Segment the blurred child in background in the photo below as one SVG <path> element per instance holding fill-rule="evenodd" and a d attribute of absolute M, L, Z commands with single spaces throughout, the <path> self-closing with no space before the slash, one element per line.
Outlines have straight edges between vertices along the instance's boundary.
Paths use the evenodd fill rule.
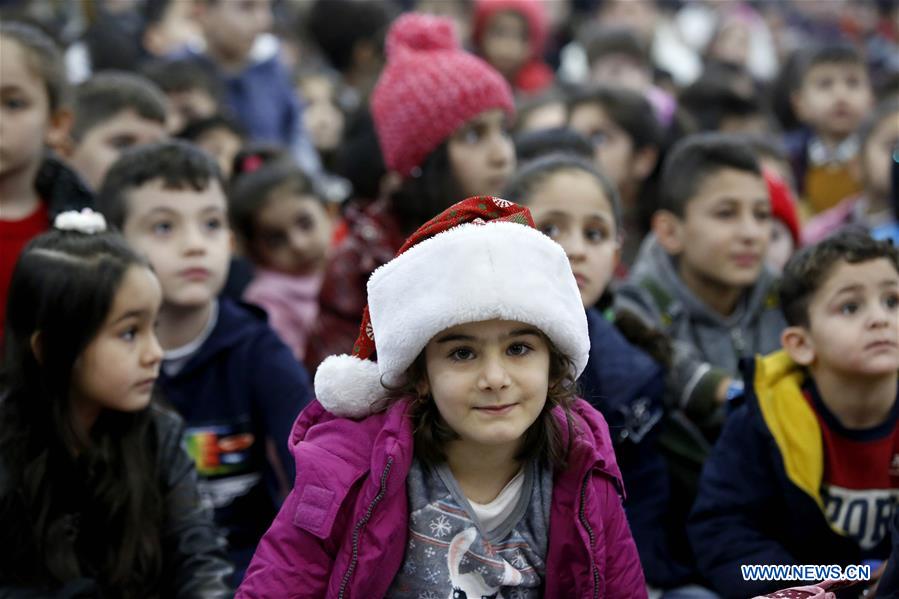
<path fill-rule="evenodd" d="M 52 40 L 34 27 L 14 22 L 5 22 L 0 25 L 0 139 L 0 343 L 9 283 L 14 266 L 21 250 L 33 237 L 48 229 L 53 218 L 62 211 L 87 207 L 92 204 L 92 191 L 87 188 L 81 179 L 59 160 L 47 154 L 47 146 L 59 146 L 66 138 L 72 117 L 66 108 L 67 87 L 62 57 Z"/>
<path fill-rule="evenodd" d="M 98 206 L 134 249 L 146 255 L 161 282 L 163 299 L 156 328 L 164 352 L 159 377 L 160 390 L 187 421 L 186 444 L 195 460 L 204 498 L 215 510 L 216 522 L 227 531 L 230 558 L 236 567 L 234 582 L 239 582 L 258 541 L 270 523 L 294 476 L 286 444 L 291 422 L 310 399 L 309 381 L 305 371 L 268 325 L 258 309 L 219 296 L 227 275 L 233 241 L 222 179 L 215 162 L 203 151 L 183 141 L 172 141 L 140 147 L 122 156 L 110 171 L 98 196 Z"/>
<path fill-rule="evenodd" d="M 537 94 L 553 84 L 554 74 L 542 57 L 548 35 L 548 17 L 542 0 L 475 0 L 473 39 L 475 48 L 485 61 L 503 75 L 515 91 L 524 94 Z"/>
<path fill-rule="evenodd" d="M 872 90 L 864 59 L 854 47 L 844 44 L 827 43 L 816 45 L 800 51 L 791 97 L 793 108 L 804 128 L 787 136 L 788 149 L 792 162 L 800 196 L 810 214 L 816 214 L 834 206 L 861 190 L 861 182 L 853 172 L 852 165 L 859 152 L 859 144 L 855 133 L 861 121 L 872 105 Z"/>
<path fill-rule="evenodd" d="M 878 237 L 878 229 L 888 230 L 897 220 L 891 200 L 890 164 L 892 155 L 899 141 L 899 98 L 885 101 L 866 117 L 859 130 L 858 139 L 860 146 L 859 155 L 856 161 L 863 187 L 860 193 L 847 199 L 840 204 L 810 219 L 803 231 L 803 239 L 806 244 L 816 243 L 845 225 L 858 225 L 869 230 Z"/>
<path fill-rule="evenodd" d="M 232 183 L 229 195 L 230 218 L 243 252 L 255 265 L 254 279 L 244 293 L 244 299 L 265 309 L 272 327 L 300 361 L 304 358 L 308 335 L 318 315 L 318 295 L 329 250 L 332 230 L 332 219 L 309 178 L 293 164 L 283 159 L 261 165 L 236 177 Z M 252 160 L 253 155 L 244 155 L 244 161 Z"/>

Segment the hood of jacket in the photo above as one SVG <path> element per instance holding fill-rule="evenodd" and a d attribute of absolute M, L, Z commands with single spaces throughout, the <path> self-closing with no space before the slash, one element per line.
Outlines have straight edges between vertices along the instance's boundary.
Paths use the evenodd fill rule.
<path fill-rule="evenodd" d="M 190 359 L 178 373 L 179 377 L 204 366 L 222 352 L 239 345 L 256 336 L 262 331 L 267 331 L 267 316 L 264 310 L 254 305 L 234 301 L 225 297 L 218 297 L 218 313 L 217 320 L 212 332 L 196 353 Z"/>
<path fill-rule="evenodd" d="M 773 291 L 775 279 L 767 269 L 763 269 L 758 279 L 746 292 L 738 304 L 733 314 L 726 316 L 716 313 L 686 286 L 677 271 L 675 260 L 661 246 L 653 234 L 649 234 L 643 242 L 631 272 L 630 278 L 638 283 L 649 279 L 657 282 L 663 289 L 671 294 L 672 309 L 685 311 L 692 320 L 722 327 L 731 327 L 744 325 L 748 323 L 767 307 L 777 306 L 777 298 Z"/>
<path fill-rule="evenodd" d="M 71 210 L 79 211 L 84 208 L 92 208 L 94 204 L 94 193 L 78 174 L 61 160 L 55 153 L 47 152 L 35 178 L 35 188 L 39 196 L 47 203 L 49 215 L 51 222 L 59 213 Z"/>
<path fill-rule="evenodd" d="M 392 480 L 399 480 L 405 490 L 405 477 L 413 461 L 414 447 L 409 401 L 397 400 L 385 410 L 361 420 L 354 420 L 333 415 L 315 400 L 298 416 L 289 440 L 290 448 L 295 458 L 297 472 L 303 472 L 306 479 L 317 481 L 315 486 L 322 486 L 339 498 L 345 497 L 354 483 L 362 476 L 370 472 L 377 475 L 387 467 L 388 458 L 392 458 L 392 469 L 398 469 L 401 476 L 392 476 Z M 599 413 L 583 400 L 577 399 L 571 409 L 573 432 L 567 470 L 595 468 L 615 479 L 619 492 L 623 495 L 624 490 L 612 445 L 609 440 L 606 423 Z M 569 433 L 564 412 L 559 407 L 552 412 L 561 424 L 563 446 L 569 443 Z M 328 530 L 333 521 L 323 523 Z M 334 506 L 332 515 L 336 515 L 338 506 Z"/>
<path fill-rule="evenodd" d="M 757 357 L 754 366 L 747 374 L 746 380 L 755 383 L 746 387 L 754 391 L 755 406 L 766 427 L 771 434 L 782 457 L 787 476 L 792 483 L 812 498 L 823 511 L 824 507 L 821 488 L 824 472 L 824 454 L 821 430 L 816 414 L 803 396 L 802 385 L 806 375 L 804 369 L 793 361 L 784 350 L 762 357 Z"/>

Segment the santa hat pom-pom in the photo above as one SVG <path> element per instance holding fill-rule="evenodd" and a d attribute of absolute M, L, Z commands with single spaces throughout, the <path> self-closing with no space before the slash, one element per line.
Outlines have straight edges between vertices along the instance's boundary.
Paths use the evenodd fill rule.
<path fill-rule="evenodd" d="M 394 58 L 402 52 L 410 50 L 415 51 L 458 50 L 460 46 L 455 30 L 453 21 L 448 18 L 416 13 L 409 13 L 397 19 L 388 34 L 386 45 L 388 58 Z"/>
<path fill-rule="evenodd" d="M 319 366 L 315 374 L 314 383 L 316 398 L 322 406 L 334 415 L 352 418 L 362 418 L 371 414 L 373 403 L 386 396 L 387 391 L 381 384 L 378 363 L 344 354 L 331 356 L 325 359 Z"/>

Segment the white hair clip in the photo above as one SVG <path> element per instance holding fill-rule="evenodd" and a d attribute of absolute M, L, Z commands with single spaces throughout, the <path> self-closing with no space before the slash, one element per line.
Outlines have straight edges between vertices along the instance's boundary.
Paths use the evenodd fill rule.
<path fill-rule="evenodd" d="M 103 215 L 88 208 L 85 208 L 80 211 L 67 211 L 59 214 L 54 221 L 54 228 L 60 230 L 76 231 L 90 235 L 106 231 L 107 229 L 106 221 Z"/>

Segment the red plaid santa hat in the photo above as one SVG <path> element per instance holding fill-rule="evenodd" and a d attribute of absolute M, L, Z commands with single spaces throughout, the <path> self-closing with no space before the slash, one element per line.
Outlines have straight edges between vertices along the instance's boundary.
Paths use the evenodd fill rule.
<path fill-rule="evenodd" d="M 388 388 L 404 384 L 407 370 L 434 336 L 455 325 L 496 319 L 516 321 L 535 326 L 545 334 L 559 350 L 572 360 L 575 379 L 586 366 L 590 347 L 585 312 L 567 256 L 562 247 L 535 229 L 528 209 L 499 198 L 483 196 L 468 199 L 453 206 L 420 227 L 405 243 L 395 258 L 374 272 L 367 283 L 368 303 L 353 354 L 328 357 L 318 368 L 314 383 L 317 400 L 329 411 L 340 416 L 361 417 L 368 415 L 374 402 L 388 395 Z M 369 359 L 377 351 L 377 363 Z"/>

